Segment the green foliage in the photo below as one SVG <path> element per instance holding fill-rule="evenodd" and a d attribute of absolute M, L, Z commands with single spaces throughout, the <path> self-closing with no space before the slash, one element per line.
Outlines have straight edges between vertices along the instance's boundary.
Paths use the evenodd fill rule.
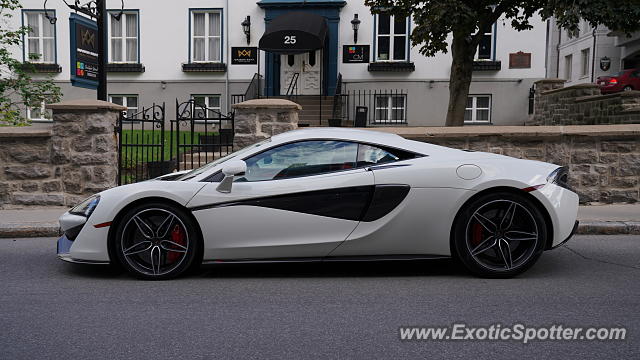
<path fill-rule="evenodd" d="M 12 49 L 21 49 L 23 42 L 23 38 L 29 31 L 28 27 L 23 26 L 11 31 L 9 24 L 10 20 L 21 7 L 19 0 L 0 0 L 0 124 L 7 125 L 28 125 L 30 121 L 21 115 L 26 107 L 39 108 L 43 101 L 48 103 L 60 101 L 61 93 L 59 87 L 54 84 L 50 76 L 33 80 L 32 75 L 35 71 L 35 67 L 28 62 L 26 63 L 14 58 Z M 37 56 L 30 55 L 29 61 L 37 61 Z"/>
<path fill-rule="evenodd" d="M 640 0 L 500 0 L 433 0 L 429 1 L 407 0 L 365 0 L 366 5 L 372 8 L 373 13 L 387 12 L 401 16 L 412 16 L 415 26 L 411 36 L 412 44 L 420 47 L 421 54 L 432 56 L 439 52 L 448 52 L 447 38 L 449 34 L 467 37 L 468 46 L 477 47 L 483 33 L 489 30 L 493 23 L 502 17 L 511 23 L 516 30 L 532 29 L 529 19 L 537 13 L 545 20 L 552 16 L 556 17 L 558 23 L 561 27 L 571 30 L 577 29 L 580 19 L 584 19 L 593 26 L 601 24 L 613 30 L 621 31 L 629 34 L 640 29 Z"/>

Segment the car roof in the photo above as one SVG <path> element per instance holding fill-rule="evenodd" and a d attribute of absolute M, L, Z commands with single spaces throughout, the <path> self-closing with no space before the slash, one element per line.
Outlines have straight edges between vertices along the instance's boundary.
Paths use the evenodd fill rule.
<path fill-rule="evenodd" d="M 378 131 L 365 130 L 361 129 L 324 127 L 322 128 L 305 128 L 287 132 L 273 136 L 271 140 L 278 142 L 286 142 L 307 139 L 337 139 L 394 146 L 392 145 L 401 146 L 406 140 L 400 136 L 395 134 Z"/>

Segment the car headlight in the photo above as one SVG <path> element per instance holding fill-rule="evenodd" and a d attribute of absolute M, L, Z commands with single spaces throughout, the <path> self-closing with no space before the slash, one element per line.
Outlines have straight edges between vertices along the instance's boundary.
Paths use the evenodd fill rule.
<path fill-rule="evenodd" d="M 552 183 L 559 186 L 569 190 L 574 191 L 568 183 L 568 167 L 559 167 L 552 172 L 547 178 L 547 182 Z"/>
<path fill-rule="evenodd" d="M 71 209 L 69 213 L 76 215 L 84 216 L 88 218 L 92 213 L 98 204 L 100 200 L 100 195 L 93 195 Z"/>

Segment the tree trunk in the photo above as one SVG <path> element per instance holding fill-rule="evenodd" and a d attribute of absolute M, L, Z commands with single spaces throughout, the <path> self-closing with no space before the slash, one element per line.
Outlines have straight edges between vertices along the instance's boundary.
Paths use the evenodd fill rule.
<path fill-rule="evenodd" d="M 446 126 L 464 126 L 464 115 L 472 77 L 474 56 L 476 51 L 475 46 L 467 35 L 454 33 L 452 48 L 452 61 L 449 88 L 450 94 L 447 117 L 446 118 Z"/>

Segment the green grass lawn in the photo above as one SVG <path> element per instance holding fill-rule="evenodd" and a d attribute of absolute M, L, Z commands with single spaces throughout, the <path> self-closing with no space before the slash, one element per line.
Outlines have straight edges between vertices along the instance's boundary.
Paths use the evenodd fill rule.
<path fill-rule="evenodd" d="M 162 132 L 158 130 L 154 131 L 150 130 L 122 130 L 122 158 L 124 167 L 132 167 L 139 163 L 164 160 L 167 161 L 177 157 L 178 152 L 176 132 L 173 133 L 173 139 L 171 139 L 171 131 L 164 131 L 164 147 L 160 147 L 162 135 Z M 200 143 L 199 136 L 206 134 L 203 132 L 194 132 L 192 137 L 191 131 L 180 132 L 180 144 L 191 144 L 196 145 Z M 191 151 L 192 147 L 180 148 L 180 153 Z M 142 147 L 140 144 L 152 144 L 157 146 Z M 207 135 L 217 135 L 217 133 L 208 132 Z M 192 150 L 198 150 L 194 146 Z M 129 146 L 126 144 L 134 144 Z"/>

